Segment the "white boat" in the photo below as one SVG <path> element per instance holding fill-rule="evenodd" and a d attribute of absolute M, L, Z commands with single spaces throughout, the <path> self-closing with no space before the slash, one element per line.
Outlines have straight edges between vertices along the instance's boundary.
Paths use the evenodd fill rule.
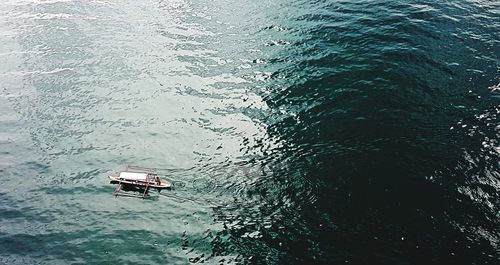
<path fill-rule="evenodd" d="M 157 189 L 159 193 L 162 189 L 168 189 L 172 187 L 172 184 L 169 182 L 160 178 L 155 169 L 131 166 L 127 166 L 125 170 L 120 172 L 118 174 L 109 176 L 110 182 L 112 184 L 118 184 L 118 185 L 113 194 L 116 196 L 125 196 L 140 197 L 144 198 L 148 193 L 151 188 Z M 121 190 L 128 191 L 138 191 L 142 193 L 142 196 L 135 196 L 128 194 L 124 194 Z"/>

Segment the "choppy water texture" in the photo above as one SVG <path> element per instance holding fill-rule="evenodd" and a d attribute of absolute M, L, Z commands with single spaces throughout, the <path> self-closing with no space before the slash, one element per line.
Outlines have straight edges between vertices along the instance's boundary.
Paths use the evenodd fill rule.
<path fill-rule="evenodd" d="M 500 60 L 500 5 L 498 1 L 316 1 L 294 0 L 257 1 L 149 0 L 5 0 L 0 5 L 0 263 L 11 264 L 353 264 L 498 264 L 500 257 L 500 197 L 499 144 Z M 175 184 L 175 188 L 149 200 L 114 199 L 106 173 L 120 169 L 126 164 L 156 167 Z"/>

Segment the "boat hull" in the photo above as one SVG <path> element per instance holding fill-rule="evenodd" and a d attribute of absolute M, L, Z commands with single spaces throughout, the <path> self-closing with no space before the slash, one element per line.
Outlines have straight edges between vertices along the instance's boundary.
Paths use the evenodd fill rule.
<path fill-rule="evenodd" d="M 135 186 L 136 187 L 145 189 L 146 188 L 152 188 L 160 190 L 164 189 L 168 189 L 172 187 L 171 183 L 163 180 L 162 179 L 159 183 L 155 181 L 151 181 L 132 179 L 124 179 L 117 176 L 109 176 L 110 182 L 112 184 L 119 184 L 131 186 Z"/>

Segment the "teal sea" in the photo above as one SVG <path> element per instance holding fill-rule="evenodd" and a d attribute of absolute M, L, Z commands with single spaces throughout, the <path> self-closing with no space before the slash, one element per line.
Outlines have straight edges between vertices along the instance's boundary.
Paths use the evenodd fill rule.
<path fill-rule="evenodd" d="M 481 0 L 433 1 L 427 0 L 382 1 L 378 0 L 256 0 L 2 0 L 0 10 L 0 264 L 418 264 L 500 264 L 500 2 Z M 155 168 L 174 185 L 173 189 L 151 194 L 149 199 L 115 198 L 107 176 L 128 164 Z"/>

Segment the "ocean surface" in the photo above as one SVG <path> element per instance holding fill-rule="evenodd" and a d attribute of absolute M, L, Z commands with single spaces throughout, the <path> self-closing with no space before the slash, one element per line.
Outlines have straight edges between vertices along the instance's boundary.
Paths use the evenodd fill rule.
<path fill-rule="evenodd" d="M 500 2 L 480 0 L 433 1 L 324 0 L 255 0 L 2 0 L 0 8 L 0 264 L 412 264 L 500 264 Z M 151 194 L 149 199 L 115 198 L 107 176 L 128 164 L 155 168 L 174 184 L 174 189 Z"/>

